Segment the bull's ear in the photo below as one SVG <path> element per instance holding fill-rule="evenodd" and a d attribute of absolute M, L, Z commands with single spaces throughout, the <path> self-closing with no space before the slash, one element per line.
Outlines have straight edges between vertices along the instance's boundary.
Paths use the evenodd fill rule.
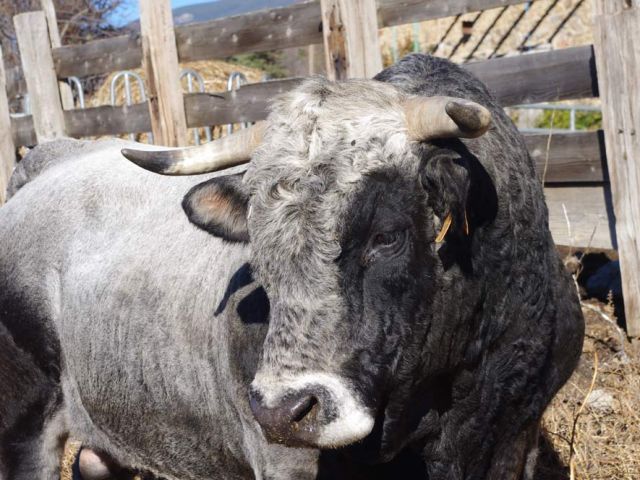
<path fill-rule="evenodd" d="M 468 199 L 470 187 L 470 177 L 467 162 L 452 151 L 453 155 L 441 154 L 429 159 L 421 171 L 421 182 L 428 194 L 428 202 L 438 219 L 436 242 L 439 243 L 452 235 L 465 236 L 471 233 L 468 215 Z"/>
<path fill-rule="evenodd" d="M 193 187 L 184 197 L 182 206 L 187 216 L 192 223 L 202 229 L 216 236 L 232 242 L 249 242 L 247 223 L 247 213 L 249 196 L 242 181 L 242 173 L 214 178 Z"/>
<path fill-rule="evenodd" d="M 437 148 L 423 156 L 420 173 L 422 184 L 428 194 L 428 202 L 439 221 L 436 222 L 436 240 L 440 242 L 446 240 L 470 240 L 478 228 L 495 220 L 498 208 L 497 193 L 492 179 L 476 156 L 471 153 L 463 143 L 458 140 L 436 141 Z"/>

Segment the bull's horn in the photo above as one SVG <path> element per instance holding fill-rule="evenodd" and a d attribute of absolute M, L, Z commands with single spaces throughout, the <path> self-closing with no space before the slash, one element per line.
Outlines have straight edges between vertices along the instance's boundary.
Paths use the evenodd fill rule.
<path fill-rule="evenodd" d="M 474 102 L 464 99 L 442 96 L 416 97 L 405 102 L 404 106 L 409 138 L 416 141 L 425 141 L 442 138 L 475 138 L 484 134 L 489 128 L 491 124 L 491 114 L 488 109 Z"/>
<path fill-rule="evenodd" d="M 209 173 L 223 169 L 249 161 L 253 152 L 260 144 L 264 136 L 266 122 L 262 121 L 251 127 L 200 146 L 183 148 L 156 150 L 140 150 L 127 148 L 122 150 L 122 155 L 134 163 L 145 169 L 164 175 L 189 175 Z"/>

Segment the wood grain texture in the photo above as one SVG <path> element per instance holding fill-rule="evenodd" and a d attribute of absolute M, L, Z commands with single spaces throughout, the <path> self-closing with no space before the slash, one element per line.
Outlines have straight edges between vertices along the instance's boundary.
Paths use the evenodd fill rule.
<path fill-rule="evenodd" d="M 180 72 L 174 33 L 171 4 L 170 0 L 140 0 L 140 17 L 143 54 L 143 68 L 147 82 L 149 100 L 148 104 L 155 144 L 174 147 L 187 145 L 187 136 L 186 117 L 180 80 L 179 76 Z"/>
<path fill-rule="evenodd" d="M 640 7 L 637 2 L 610 0 L 594 0 L 596 14 L 595 45 L 602 99 L 605 136 L 615 215 L 628 334 L 640 338 L 640 145 Z"/>
<path fill-rule="evenodd" d="M 476 62 L 463 66 L 476 75 L 486 84 L 497 99 L 504 106 L 583 98 L 598 97 L 598 85 L 593 46 L 582 46 L 540 53 L 535 53 Z"/>
<path fill-rule="evenodd" d="M 586 186 L 582 185 L 572 186 L 549 186 L 545 188 L 545 197 L 549 212 L 549 226 L 553 237 L 556 244 L 582 248 L 592 247 L 606 249 L 614 249 L 617 245 L 609 187 L 605 185 Z"/>
<path fill-rule="evenodd" d="M 298 47 L 321 43 L 323 39 L 320 0 L 310 0 L 298 4 L 177 27 L 175 33 L 179 58 L 181 62 L 188 61 L 221 58 L 241 53 Z M 53 53 L 57 74 L 61 78 L 102 74 L 139 67 L 142 59 L 141 40 L 135 35 L 93 41 L 82 45 L 66 46 L 55 49 Z M 381 27 L 420 21 L 501 6 L 525 3 L 524 0 L 407 0 L 377 0 L 377 17 Z M 15 85 L 10 81 L 10 90 Z M 342 0 L 348 3 L 352 0 Z"/>
<path fill-rule="evenodd" d="M 180 61 L 188 61 L 227 57 L 235 54 L 303 46 L 320 43 L 322 39 L 320 8 L 319 2 L 314 1 L 295 4 L 290 6 L 252 12 L 246 14 L 176 27 L 176 39 Z"/>
<path fill-rule="evenodd" d="M 544 179 L 547 184 L 573 182 L 608 182 L 608 176 L 606 164 L 606 155 L 604 145 L 604 134 L 601 130 L 592 132 L 564 133 L 554 133 L 550 138 L 548 134 L 525 135 L 525 140 L 528 149 L 536 164 L 537 171 L 541 180 L 544 173 Z"/>
<path fill-rule="evenodd" d="M 115 71 L 132 69 L 141 67 L 142 58 L 141 37 L 137 34 L 131 34 L 105 39 L 96 40 L 79 45 L 62 46 L 53 50 L 54 62 L 58 78 L 67 78 L 71 76 L 77 76 L 81 78 L 87 76 L 105 74 Z"/>
<path fill-rule="evenodd" d="M 16 66 L 5 70 L 6 86 L 7 96 L 11 99 L 20 95 L 22 95 L 27 92 L 26 85 L 22 71 L 20 67 Z"/>
<path fill-rule="evenodd" d="M 382 26 L 391 26 L 423 21 L 425 20 L 448 17 L 466 13 L 474 12 L 512 5 L 527 3 L 527 0 L 410 0 L 377 0 L 379 18 L 380 16 Z"/>
<path fill-rule="evenodd" d="M 181 62 L 228 57 L 235 54 L 317 44 L 322 42 L 322 33 L 320 7 L 318 0 L 285 7 L 263 10 L 246 14 L 176 27 L 175 32 L 178 55 Z M 60 78 L 103 74 L 118 70 L 132 69 L 140 66 L 142 59 L 141 39 L 138 35 L 133 34 L 107 39 L 97 40 L 81 45 L 67 46 L 54 50 L 56 70 Z"/>
<path fill-rule="evenodd" d="M 51 48 L 57 48 L 61 46 L 61 39 L 57 23 L 55 7 L 52 0 L 40 0 L 41 7 L 45 14 L 48 30 Z M 64 110 L 74 109 L 73 93 L 70 86 L 65 80 L 58 83 L 62 104 Z"/>
<path fill-rule="evenodd" d="M 65 125 L 58 84 L 54 68 L 45 14 L 41 11 L 18 14 L 13 18 L 20 52 L 22 67 L 30 97 L 34 128 L 38 143 L 60 137 L 65 136 Z"/>
<path fill-rule="evenodd" d="M 10 176 L 15 166 L 16 155 L 15 154 L 15 145 L 11 133 L 11 120 L 8 99 L 6 93 L 6 84 L 4 67 L 4 63 L 1 45 L 0 48 L 0 207 L 6 200 L 6 192 Z"/>
<path fill-rule="evenodd" d="M 528 54 L 525 62 L 522 57 L 511 57 L 472 64 L 468 67 L 483 80 L 494 94 L 505 106 L 523 103 L 528 99 L 537 102 L 567 99 L 594 95 L 597 91 L 594 78 L 595 74 L 590 66 L 593 59 L 592 47 L 581 47 L 565 56 L 562 51 Z M 292 89 L 303 80 L 295 78 L 242 86 L 234 92 L 222 92 L 215 94 L 204 94 L 184 95 L 189 127 L 235 123 L 242 121 L 256 121 L 266 117 L 268 103 L 278 94 Z M 127 113 L 122 106 L 109 109 L 100 110 L 88 109 L 82 113 L 85 119 L 81 129 L 73 131 L 72 135 L 92 136 L 99 133 L 136 131 L 145 121 L 141 119 L 139 109 L 131 107 Z M 568 77 L 578 74 L 588 78 L 569 78 L 546 87 L 535 68 L 558 72 L 557 77 L 563 72 Z M 29 123 L 25 121 L 15 128 L 14 137 L 17 145 L 23 145 L 22 140 L 30 138 L 30 134 L 21 130 L 29 127 Z M 568 67 L 564 68 L 561 61 L 568 57 Z M 119 107 L 124 111 L 116 113 Z M 112 120 L 118 124 L 111 125 Z"/>
<path fill-rule="evenodd" d="M 302 82 L 301 78 L 290 79 L 245 85 L 231 92 L 222 92 L 215 94 L 200 93 L 185 95 L 185 101 L 189 128 L 194 127 L 244 122 L 254 122 L 267 117 L 269 104 L 276 95 L 289 91 Z"/>
<path fill-rule="evenodd" d="M 382 63 L 378 38 L 378 29 L 375 0 L 320 0 L 321 5 L 323 34 L 327 77 L 333 80 L 340 80 L 348 78 L 371 78 L 382 69 Z"/>

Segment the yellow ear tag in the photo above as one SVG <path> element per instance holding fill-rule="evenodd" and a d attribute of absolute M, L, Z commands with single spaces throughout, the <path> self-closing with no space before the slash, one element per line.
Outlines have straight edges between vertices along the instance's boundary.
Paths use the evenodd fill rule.
<path fill-rule="evenodd" d="M 445 219 L 442 227 L 440 231 L 435 240 L 436 243 L 442 243 L 444 239 L 450 228 L 452 221 L 452 215 L 450 212 Z"/>
<path fill-rule="evenodd" d="M 467 217 L 467 213 L 465 209 L 464 214 L 464 231 L 467 236 L 468 236 L 470 231 Z"/>

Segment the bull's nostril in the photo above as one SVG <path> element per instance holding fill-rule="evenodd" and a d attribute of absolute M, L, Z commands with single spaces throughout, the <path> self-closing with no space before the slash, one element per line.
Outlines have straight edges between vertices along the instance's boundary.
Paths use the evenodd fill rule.
<path fill-rule="evenodd" d="M 318 404 L 318 399 L 314 396 L 310 396 L 301 399 L 297 404 L 295 404 L 291 410 L 291 421 L 295 423 L 301 422 L 305 418 L 313 411 L 314 407 Z"/>

